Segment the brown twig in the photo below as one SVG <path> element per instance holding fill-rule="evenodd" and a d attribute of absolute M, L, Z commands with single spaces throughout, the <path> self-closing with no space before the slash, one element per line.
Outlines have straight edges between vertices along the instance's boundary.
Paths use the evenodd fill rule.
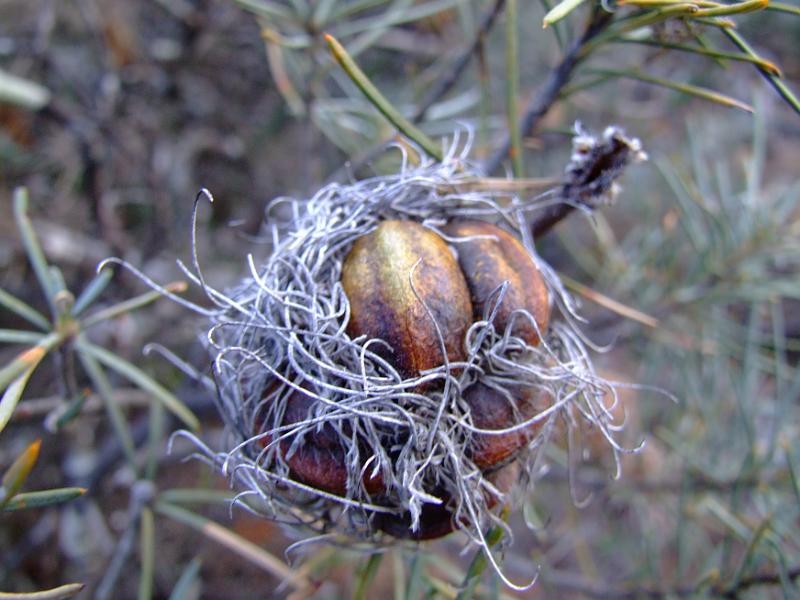
<path fill-rule="evenodd" d="M 612 19 L 612 15 L 601 9 L 596 9 L 593 14 L 582 35 L 572 43 L 558 66 L 550 72 L 542 90 L 528 106 L 520 120 L 519 129 L 523 136 L 530 134 L 553 105 L 563 89 L 572 78 L 575 69 L 582 59 L 581 52 L 584 46 L 608 26 Z M 531 230 L 534 238 L 541 236 L 573 211 L 577 206 L 573 203 L 563 202 L 543 209 L 537 213 L 531 225 Z M 508 156 L 511 148 L 511 137 L 509 133 L 499 148 L 488 160 L 485 166 L 486 174 L 492 174 Z"/>
<path fill-rule="evenodd" d="M 584 46 L 607 27 L 612 19 L 612 15 L 602 9 L 596 9 L 593 14 L 582 35 L 572 43 L 558 66 L 550 72 L 542 90 L 528 106 L 520 120 L 519 129 L 523 136 L 530 134 L 553 105 L 563 89 L 572 78 L 575 69 L 582 59 L 581 52 Z M 487 161 L 485 171 L 489 173 L 494 172 L 508 156 L 511 148 L 511 137 L 509 133 L 499 148 Z"/>

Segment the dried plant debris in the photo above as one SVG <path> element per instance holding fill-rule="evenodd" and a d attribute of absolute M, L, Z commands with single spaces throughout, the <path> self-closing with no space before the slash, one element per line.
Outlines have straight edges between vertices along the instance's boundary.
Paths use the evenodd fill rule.
<path fill-rule="evenodd" d="M 599 141 L 580 130 L 565 183 L 529 199 L 495 191 L 474 191 L 477 174 L 467 159 L 470 144 L 455 138 L 444 161 L 412 164 L 407 146 L 397 146 L 403 160 L 399 173 L 324 187 L 309 200 L 276 199 L 269 215 L 291 214 L 290 220 L 269 219 L 274 250 L 262 266 L 249 259 L 249 275 L 225 293 L 207 287 L 198 269 L 196 277 L 215 304 L 206 341 L 213 358 L 219 408 L 232 438 L 228 449 L 215 452 L 194 437 L 207 460 L 225 472 L 241 492 L 238 498 L 248 509 L 320 534 L 344 533 L 376 545 L 398 538 L 431 539 L 459 529 L 488 551 L 484 534 L 492 524 L 505 525 L 497 514 L 515 490 L 527 490 L 538 471 L 547 439 L 586 423 L 602 432 L 615 458 L 625 451 L 615 440 L 616 385 L 595 373 L 573 301 L 552 269 L 537 256 L 528 224 L 539 209 L 562 201 L 564 189 L 588 203 L 609 193 L 628 158 L 642 154 L 638 143 L 611 127 Z M 444 280 L 465 276 L 471 308 L 466 324 L 453 317 L 457 301 L 448 290 L 440 298 L 432 290 Z M 353 324 L 379 312 L 388 333 L 381 337 Z M 541 287 L 528 291 L 517 271 L 541 278 Z M 424 338 L 428 345 L 408 350 L 403 344 Z M 400 359 L 407 351 L 421 354 L 409 363 Z M 456 344 L 449 340 L 454 327 L 462 327 Z M 490 290 L 481 273 L 495 278 Z M 434 267 L 438 259 L 457 266 Z"/>
<path fill-rule="evenodd" d="M 635 138 L 628 138 L 620 128 L 615 126 L 607 127 L 600 139 L 587 132 L 580 124 L 576 122 L 572 156 L 565 172 L 566 176 L 561 196 L 575 203 L 586 207 L 593 208 L 604 203 L 610 203 L 615 199 L 619 191 L 617 181 L 624 168 L 631 162 L 640 162 L 647 159 L 647 155 L 642 149 L 640 141 Z"/>

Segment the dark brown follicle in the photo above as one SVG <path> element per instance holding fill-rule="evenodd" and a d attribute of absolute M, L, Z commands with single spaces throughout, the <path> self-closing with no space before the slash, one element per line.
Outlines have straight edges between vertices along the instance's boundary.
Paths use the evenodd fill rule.
<path fill-rule="evenodd" d="M 540 333 L 545 331 L 549 321 L 549 301 L 547 287 L 532 257 L 517 238 L 495 225 L 480 221 L 457 221 L 448 225 L 444 232 L 453 237 L 492 236 L 455 243 L 461 268 L 469 288 L 477 319 L 483 318 L 486 305 L 495 290 L 507 280 L 508 286 L 494 321 L 497 331 L 502 334 L 506 329 L 513 311 L 523 309 L 533 315 Z M 525 319 L 517 317 L 512 333 L 522 338 L 531 346 L 539 345 L 540 337 L 535 328 Z"/>
<path fill-rule="evenodd" d="M 281 456 L 289 467 L 293 478 L 312 487 L 341 496 L 346 495 L 348 475 L 345 450 L 341 438 L 330 423 L 321 426 L 305 433 L 302 439 L 291 452 L 294 436 L 289 436 L 281 440 L 279 447 Z M 287 399 L 285 412 L 282 422 L 284 426 L 302 422 L 314 416 L 313 406 L 320 400 L 300 391 L 296 391 Z M 362 479 L 365 490 L 370 494 L 380 493 L 384 487 L 383 477 L 379 473 L 372 478 L 372 469 L 367 468 Z M 263 440 L 264 445 L 271 443 L 271 436 Z"/>
<path fill-rule="evenodd" d="M 447 535 L 460 527 L 454 518 L 452 502 L 445 495 L 443 504 L 426 504 L 422 507 L 417 530 L 412 530 L 411 526 L 412 522 L 410 513 L 395 515 L 383 513 L 376 514 L 373 524 L 379 529 L 398 539 L 409 539 L 417 541 L 422 541 L 436 539 Z M 494 485 L 501 494 L 505 494 L 509 492 L 515 483 L 519 480 L 520 468 L 517 463 L 511 463 L 487 475 L 486 479 Z M 491 509 L 496 506 L 500 498 L 487 490 L 483 492 L 487 508 Z M 433 495 L 443 496 L 440 491 Z"/>
<path fill-rule="evenodd" d="M 533 390 L 519 390 L 513 399 L 482 383 L 477 382 L 464 391 L 464 399 L 470 409 L 473 426 L 478 429 L 490 431 L 507 429 L 518 423 L 528 420 L 544 409 L 544 394 Z M 473 463 L 482 470 L 493 468 L 506 463 L 516 457 L 517 453 L 534 438 L 542 423 L 537 422 L 515 431 L 498 434 L 475 432 L 471 440 L 468 451 Z"/>
<path fill-rule="evenodd" d="M 466 331 L 472 322 L 473 309 L 467 285 L 457 261 L 450 249 L 440 236 L 414 221 L 383 221 L 374 231 L 358 239 L 344 261 L 341 282 L 352 308 L 348 331 L 352 337 L 363 335 L 384 340 L 394 351 L 384 355 L 405 378 L 418 376 L 419 371 L 437 367 L 445 363 L 436 329 L 438 325 L 450 362 L 465 359 L 463 344 Z"/>

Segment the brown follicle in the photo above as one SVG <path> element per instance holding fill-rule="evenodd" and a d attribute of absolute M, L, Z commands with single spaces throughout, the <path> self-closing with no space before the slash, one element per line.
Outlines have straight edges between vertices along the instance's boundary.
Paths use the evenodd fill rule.
<path fill-rule="evenodd" d="M 398 515 L 383 513 L 375 515 L 374 525 L 382 531 L 398 539 L 408 539 L 416 541 L 424 541 L 440 538 L 460 528 L 464 523 L 459 524 L 455 518 L 452 499 L 444 493 L 443 504 L 423 504 L 419 517 L 418 528 L 413 531 L 411 515 L 407 512 Z M 503 497 L 499 497 L 494 493 L 487 490 L 483 490 L 483 497 L 487 508 L 491 510 L 501 502 L 519 480 L 521 469 L 518 463 L 512 462 L 486 475 L 487 479 Z M 437 490 L 436 495 L 442 496 L 442 490 Z"/>
<path fill-rule="evenodd" d="M 340 496 L 345 496 L 347 491 L 348 473 L 345 448 L 341 437 L 330 423 L 326 422 L 320 427 L 315 426 L 303 434 L 302 440 L 291 449 L 297 434 L 290 435 L 280 441 L 279 448 L 281 457 L 288 466 L 293 479 L 310 486 Z M 314 407 L 320 400 L 298 389 L 288 397 L 281 425 L 286 426 L 302 422 L 315 417 Z M 364 473 L 361 481 L 368 494 L 377 494 L 384 490 L 384 480 L 380 473 L 372 476 L 373 470 L 368 468 Z M 261 442 L 265 446 L 272 442 L 272 437 L 268 436 Z"/>
<path fill-rule="evenodd" d="M 546 407 L 542 393 L 532 389 L 518 390 L 513 399 L 482 383 L 477 382 L 464 391 L 464 399 L 470 410 L 473 426 L 478 429 L 488 431 L 508 429 L 533 417 Z M 533 439 L 541 427 L 541 423 L 537 422 L 517 430 L 498 434 L 475 432 L 467 449 L 473 463 L 482 470 L 494 468 L 509 462 Z"/>
<path fill-rule="evenodd" d="M 512 333 L 524 339 L 527 344 L 535 347 L 540 341 L 539 333 L 547 330 L 550 314 L 549 297 L 546 284 L 531 255 L 517 238 L 495 225 L 481 221 L 454 221 L 446 227 L 445 232 L 454 238 L 480 236 L 480 238 L 455 242 L 460 266 L 469 288 L 475 311 L 475 317 L 479 319 L 484 317 L 486 306 L 495 290 L 505 282 L 509 282 L 494 321 L 497 331 L 502 334 L 508 325 L 515 310 L 526 310 L 535 319 L 539 332 L 526 318 L 516 317 Z"/>
<path fill-rule="evenodd" d="M 384 355 L 405 378 L 418 376 L 420 371 L 438 367 L 446 361 L 442 351 L 443 340 L 448 361 L 459 361 L 465 359 L 464 336 L 472 321 L 473 309 L 466 281 L 451 250 L 440 236 L 416 222 L 391 220 L 382 222 L 374 231 L 356 240 L 343 265 L 341 281 L 351 307 L 348 331 L 352 337 L 364 335 L 384 340 L 393 350 Z"/>

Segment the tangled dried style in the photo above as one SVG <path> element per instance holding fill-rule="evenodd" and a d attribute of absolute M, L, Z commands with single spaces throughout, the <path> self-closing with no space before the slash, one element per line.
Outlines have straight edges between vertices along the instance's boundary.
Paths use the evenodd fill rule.
<path fill-rule="evenodd" d="M 218 308 L 212 312 L 208 341 L 213 357 L 219 407 L 233 437 L 232 449 L 217 453 L 205 448 L 207 458 L 224 469 L 241 491 L 240 499 L 271 517 L 319 532 L 343 532 L 376 543 L 393 538 L 426 539 L 460 528 L 476 543 L 485 547 L 484 531 L 502 520 L 496 514 L 514 489 L 531 485 L 545 444 L 554 431 L 587 423 L 603 432 L 615 457 L 623 451 L 614 440 L 615 385 L 596 374 L 578 326 L 574 305 L 553 270 L 536 255 L 529 225 L 536 212 L 568 200 L 585 206 L 593 191 L 605 195 L 625 162 L 640 151 L 615 128 L 598 141 L 581 131 L 575 138 L 575 154 L 563 181 L 530 199 L 481 188 L 476 171 L 467 163 L 468 142 L 460 152 L 458 139 L 443 162 L 422 161 L 414 166 L 401 146 L 402 167 L 397 174 L 370 178 L 345 185 L 329 184 L 308 200 L 277 199 L 270 208 L 270 215 L 291 215 L 288 219 L 271 218 L 273 250 L 262 266 L 250 261 L 250 275 L 226 293 L 208 290 Z M 394 275 L 423 310 L 409 327 L 433 330 L 434 365 L 408 368 L 395 341 L 353 331 L 356 293 L 342 284 L 354 246 L 392 226 L 412 235 L 434 235 L 456 260 L 468 254 L 467 243 L 485 241 L 517 247 L 541 281 L 542 293 L 532 305 L 513 300 L 523 282 L 503 280 L 477 300 L 472 280 L 473 310 L 454 350 L 448 337 L 454 326 L 426 291 L 425 265 L 430 262 L 424 253 Z M 579 192 L 574 199 L 562 196 L 569 189 Z M 357 272 L 359 284 L 371 285 Z"/>

